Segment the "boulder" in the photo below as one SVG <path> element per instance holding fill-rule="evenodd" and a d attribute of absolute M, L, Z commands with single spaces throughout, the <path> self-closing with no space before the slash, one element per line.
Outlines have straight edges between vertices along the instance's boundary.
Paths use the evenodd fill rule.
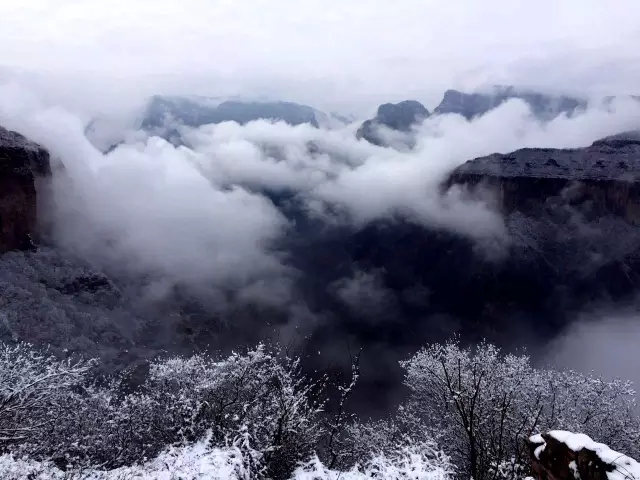
<path fill-rule="evenodd" d="M 591 438 L 585 435 L 562 431 L 552 431 L 544 434 L 532 436 L 527 442 L 531 463 L 531 470 L 533 477 L 537 480 L 631 480 L 640 479 L 640 466 L 636 461 L 625 455 L 612 450 L 606 445 L 594 442 Z"/>
<path fill-rule="evenodd" d="M 36 226 L 37 214 L 36 182 L 38 177 L 43 177 L 51 175 L 51 170 L 49 153 L 42 147 L 19 134 L 0 127 L 0 253 L 12 250 L 25 250 L 32 249 Z"/>

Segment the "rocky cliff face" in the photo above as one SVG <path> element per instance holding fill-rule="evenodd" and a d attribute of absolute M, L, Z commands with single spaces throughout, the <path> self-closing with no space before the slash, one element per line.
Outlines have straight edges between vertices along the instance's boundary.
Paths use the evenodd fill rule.
<path fill-rule="evenodd" d="M 480 185 L 492 188 L 497 194 L 499 204 L 507 214 L 516 210 L 530 214 L 539 213 L 540 208 L 565 205 L 569 205 L 590 219 L 612 214 L 634 224 L 640 224 L 640 132 L 633 131 L 602 139 L 585 148 L 569 149 L 523 149 L 507 154 L 495 154 L 467 162 L 452 173 L 447 185 L 462 184 L 474 187 Z"/>
<path fill-rule="evenodd" d="M 640 248 L 638 226 L 640 219 L 640 140 L 637 132 L 628 132 L 600 140 L 585 148 L 571 149 L 524 149 L 508 154 L 496 154 L 470 161 L 455 170 L 448 179 L 446 187 L 460 186 L 473 196 L 480 194 L 491 199 L 503 213 L 511 244 L 509 255 L 517 269 L 528 276 L 530 281 L 535 277 L 553 286 L 560 311 L 570 303 L 589 302 L 598 297 L 603 301 L 620 301 L 635 295 L 640 287 Z"/>
<path fill-rule="evenodd" d="M 640 464 L 633 459 L 622 454 L 614 451 L 604 444 L 597 443 L 585 435 L 561 431 L 553 431 L 548 433 L 531 437 L 527 443 L 529 450 L 531 462 L 531 470 L 535 480 L 636 480 L 640 478 Z"/>
<path fill-rule="evenodd" d="M 51 174 L 49 156 L 46 150 L 17 133 L 9 131 L 0 126 L 0 253 L 10 250 L 21 250 L 33 248 L 32 239 L 35 233 L 37 216 L 36 185 L 37 177 L 43 177 Z"/>

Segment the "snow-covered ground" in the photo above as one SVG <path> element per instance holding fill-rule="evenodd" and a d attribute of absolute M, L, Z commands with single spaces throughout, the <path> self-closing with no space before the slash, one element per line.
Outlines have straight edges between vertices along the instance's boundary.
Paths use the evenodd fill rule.
<path fill-rule="evenodd" d="M 226 448 L 211 448 L 204 440 L 190 446 L 179 448 L 170 448 L 154 459 L 141 466 L 124 467 L 109 471 L 97 470 L 70 471 L 64 472 L 50 463 L 38 462 L 15 458 L 9 455 L 0 456 L 0 479 L 5 480 L 17 480 L 27 478 L 34 480 L 219 480 L 251 480 L 256 478 L 258 472 L 252 469 L 246 450 L 237 445 Z M 366 466 L 346 472 L 327 469 L 317 457 L 296 469 L 291 480 L 364 480 L 368 479 L 389 480 L 449 480 L 451 472 L 446 464 L 437 465 L 426 455 L 416 449 L 406 448 L 391 459 L 380 455 L 372 458 Z"/>

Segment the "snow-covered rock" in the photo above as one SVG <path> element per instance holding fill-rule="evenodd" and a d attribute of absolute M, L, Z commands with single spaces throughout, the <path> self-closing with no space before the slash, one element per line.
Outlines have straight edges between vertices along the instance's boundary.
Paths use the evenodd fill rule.
<path fill-rule="evenodd" d="M 540 434 L 530 437 L 528 444 L 530 449 L 533 475 L 538 480 L 640 480 L 640 464 L 635 460 L 621 453 L 612 450 L 606 445 L 596 442 L 586 435 L 563 431 L 552 431 L 545 434 Z"/>

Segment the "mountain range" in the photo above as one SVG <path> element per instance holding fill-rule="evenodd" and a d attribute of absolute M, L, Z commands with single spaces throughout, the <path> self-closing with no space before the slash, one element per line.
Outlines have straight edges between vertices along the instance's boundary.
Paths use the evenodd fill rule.
<path fill-rule="evenodd" d="M 545 94 L 529 90 L 516 88 L 512 86 L 495 86 L 485 91 L 467 93 L 452 89 L 445 91 L 441 102 L 430 112 L 420 102 L 409 100 L 397 103 L 387 103 L 380 106 L 375 117 L 364 122 L 357 131 L 357 137 L 379 146 L 388 146 L 393 143 L 394 132 L 401 132 L 400 141 L 411 146 L 412 141 L 411 130 L 428 117 L 452 114 L 459 115 L 470 121 L 486 114 L 511 100 L 518 100 L 525 103 L 534 117 L 541 122 L 548 122 L 561 115 L 572 116 L 585 111 L 590 104 L 587 99 L 562 95 Z M 602 103 L 611 103 L 615 97 L 604 98 Z"/>
<path fill-rule="evenodd" d="M 197 127 L 208 124 L 216 124 L 224 122 L 235 122 L 241 125 L 257 120 L 282 121 L 290 125 L 308 124 L 316 128 L 330 129 L 343 127 L 354 120 L 351 116 L 332 113 L 327 113 L 309 106 L 292 102 L 255 100 L 250 99 L 195 96 L 156 95 L 148 99 L 143 109 L 131 118 L 118 122 L 105 118 L 94 118 L 84 130 L 90 141 L 102 151 L 109 151 L 116 145 L 123 142 L 127 133 L 142 132 L 149 136 L 158 136 L 178 145 L 184 143 L 179 131 L 179 127 Z"/>
<path fill-rule="evenodd" d="M 640 140 L 637 132 L 626 132 L 577 149 L 526 149 L 472 159 L 447 174 L 441 186 L 443 197 L 451 193 L 488 203 L 503 219 L 508 242 L 494 247 L 445 228 L 421 224 L 402 212 L 363 223 L 333 224 L 312 216 L 302 193 L 256 185 L 242 185 L 271 203 L 292 227 L 272 247 L 285 253 L 286 266 L 296 272 L 292 288 L 314 327 L 299 347 L 307 353 L 334 349 L 337 339 L 350 339 L 365 348 L 369 369 L 362 382 L 363 405 L 386 405 L 385 395 L 395 395 L 400 381 L 396 360 L 427 342 L 442 341 L 455 334 L 467 343 L 486 338 L 501 345 L 541 343 L 557 335 L 585 308 L 603 304 L 632 305 L 640 288 L 640 254 L 637 227 L 640 216 Z M 201 291 L 175 286 L 159 306 L 143 304 L 138 294 L 147 279 L 131 279 L 108 267 L 98 270 L 53 245 L 42 230 L 41 206 L 48 201 L 43 185 L 51 175 L 48 151 L 18 134 L 0 129 L 0 195 L 0 253 L 0 276 L 0 338 L 50 343 L 57 352 L 67 349 L 101 357 L 110 368 L 121 368 L 164 351 L 179 352 L 257 343 L 273 330 L 294 323 L 292 312 L 268 305 L 239 302 L 230 313 L 221 314 L 205 286 Z M 324 128 L 317 109 L 284 102 L 248 102 L 233 100 L 153 97 L 133 124 L 180 144 L 179 127 L 231 120 L 241 123 L 261 118 Z M 504 91 L 490 100 L 476 94 L 448 93 L 432 114 L 416 100 L 382 105 L 368 126 L 381 124 L 402 134 L 430 115 L 455 114 L 474 119 L 511 98 Z M 574 115 L 585 106 L 577 100 L 532 95 L 521 98 L 543 122 L 560 114 Z M 305 368 L 323 371 L 334 367 L 309 363 Z M 95 122 L 88 135 L 98 131 Z"/>
<path fill-rule="evenodd" d="M 169 95 L 155 95 L 146 101 L 145 107 L 130 118 L 120 122 L 105 118 L 94 118 L 87 126 L 85 132 L 90 141 L 103 152 L 112 150 L 116 146 L 143 133 L 147 136 L 159 136 L 176 145 L 185 144 L 179 129 L 226 122 L 236 122 L 242 125 L 255 120 L 282 121 L 290 125 L 308 124 L 316 128 L 331 129 L 343 127 L 355 121 L 355 116 L 327 113 L 313 107 L 293 102 L 256 99 Z M 572 116 L 584 111 L 593 103 L 585 98 L 563 95 L 547 94 L 511 86 L 495 86 L 483 91 L 467 92 L 451 89 L 445 91 L 441 101 L 431 112 L 418 100 L 407 100 L 396 103 L 385 103 L 379 106 L 374 117 L 363 122 L 356 132 L 356 137 L 379 146 L 413 145 L 412 129 L 430 116 L 455 114 L 470 120 L 480 117 L 511 100 L 520 100 L 526 104 L 535 118 L 542 122 L 550 121 L 561 115 Z M 609 96 L 596 103 L 602 105 L 608 105 L 617 97 Z"/>

